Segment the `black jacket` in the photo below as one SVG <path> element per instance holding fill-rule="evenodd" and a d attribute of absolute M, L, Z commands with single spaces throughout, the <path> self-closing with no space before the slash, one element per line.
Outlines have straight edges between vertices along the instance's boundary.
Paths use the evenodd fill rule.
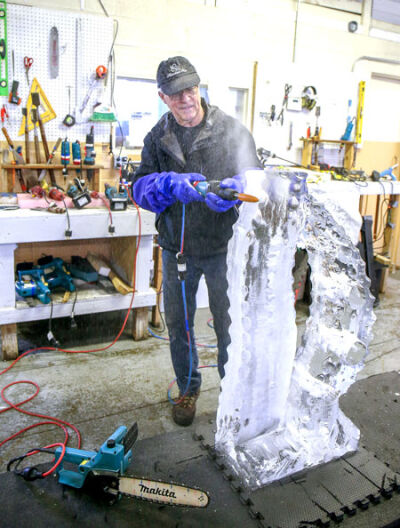
<path fill-rule="evenodd" d="M 140 178 L 149 174 L 163 172 L 189 173 L 194 172 L 203 174 L 207 180 L 219 180 L 236 175 L 246 168 L 260 168 L 261 164 L 257 156 L 255 143 L 249 131 L 237 120 L 227 115 L 215 106 L 209 106 L 202 99 L 202 104 L 205 111 L 205 122 L 185 158 L 175 133 L 174 117 L 171 112 L 166 113 L 145 137 L 140 165 L 133 178 L 133 184 Z M 204 202 L 193 202 L 186 205 L 185 218 L 185 234 L 184 253 L 188 255 L 207 256 L 226 251 L 228 241 L 232 235 L 232 226 L 239 215 L 235 206 L 224 213 L 217 213 L 208 208 Z M 177 202 L 156 216 L 156 226 L 159 233 L 158 241 L 161 247 L 176 252 L 180 249 L 182 217 L 182 204 Z"/>

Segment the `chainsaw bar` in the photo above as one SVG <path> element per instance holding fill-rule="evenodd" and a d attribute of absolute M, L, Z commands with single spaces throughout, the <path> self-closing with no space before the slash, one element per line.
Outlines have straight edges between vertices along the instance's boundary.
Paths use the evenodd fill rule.
<path fill-rule="evenodd" d="M 136 441 L 138 437 L 138 427 L 136 422 L 135 422 L 128 431 L 124 437 L 122 441 L 122 445 L 124 446 L 124 452 L 125 454 L 132 448 Z"/>
<path fill-rule="evenodd" d="M 209 498 L 207 492 L 194 488 L 172 483 L 131 477 L 120 477 L 113 480 L 111 486 L 105 487 L 105 491 L 114 495 L 119 495 L 136 498 L 152 502 L 176 506 L 204 508 L 208 506 Z"/>

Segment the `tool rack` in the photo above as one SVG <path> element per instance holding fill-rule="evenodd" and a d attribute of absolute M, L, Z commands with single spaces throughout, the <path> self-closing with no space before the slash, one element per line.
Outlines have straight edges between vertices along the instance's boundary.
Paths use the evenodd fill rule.
<path fill-rule="evenodd" d="M 141 209 L 141 222 L 136 209 L 130 208 L 125 211 L 117 211 L 113 212 L 114 235 L 108 232 L 108 210 L 93 209 L 69 209 L 72 231 L 71 239 L 65 238 L 65 215 L 56 215 L 43 211 L 33 211 L 26 209 L 3 211 L 0 217 L 0 268 L 2 272 L 2 287 L 0 291 L 0 325 L 2 340 L 2 355 L 4 360 L 16 358 L 18 353 L 17 323 L 49 319 L 51 307 L 33 299 L 30 306 L 26 301 L 16 301 L 15 284 L 15 252 L 19 245 L 26 243 L 41 244 L 45 243 L 58 244 L 85 244 L 93 239 L 99 243 L 105 240 L 111 244 L 113 266 L 117 272 L 124 271 L 129 278 L 132 273 L 139 232 L 141 236 L 136 262 L 136 288 L 133 303 L 133 339 L 141 339 L 145 337 L 148 323 L 148 309 L 156 304 L 156 292 L 150 285 L 150 277 L 152 268 L 153 240 L 155 229 L 154 214 Z M 122 310 L 127 310 L 131 301 L 131 294 L 123 295 L 98 289 L 94 289 L 79 295 L 74 308 L 75 315 Z M 73 296 L 67 303 L 53 301 L 53 318 L 70 317 L 72 309 Z"/>
<path fill-rule="evenodd" d="M 354 156 L 354 150 L 355 142 L 351 141 L 339 140 L 328 140 L 315 137 L 311 138 L 300 138 L 303 142 L 302 159 L 301 164 L 307 167 L 311 165 L 312 161 L 312 155 L 314 147 L 319 145 L 323 143 L 328 144 L 335 144 L 344 147 L 344 154 L 343 167 L 346 169 L 351 170 L 353 162 Z"/>
<path fill-rule="evenodd" d="M 6 171 L 6 182 L 7 192 L 14 192 L 14 179 L 13 173 L 17 167 L 23 170 L 30 169 L 34 170 L 37 169 L 41 170 L 42 169 L 61 170 L 65 167 L 60 164 L 50 164 L 41 163 L 39 164 L 27 164 L 23 165 L 7 164 L 2 164 L 0 167 Z M 89 170 L 93 171 L 93 177 L 90 185 L 92 189 L 99 190 L 100 188 L 100 170 L 105 168 L 103 165 L 73 165 L 72 163 L 67 166 L 69 171 L 85 171 Z"/>

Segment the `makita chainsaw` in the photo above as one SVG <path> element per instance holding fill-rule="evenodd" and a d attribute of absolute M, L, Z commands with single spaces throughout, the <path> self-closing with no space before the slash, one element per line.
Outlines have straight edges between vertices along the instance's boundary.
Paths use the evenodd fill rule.
<path fill-rule="evenodd" d="M 121 497 L 126 496 L 174 506 L 197 507 L 205 508 L 210 500 L 207 492 L 194 488 L 169 482 L 163 482 L 124 475 L 132 459 L 132 453 L 131 449 L 138 437 L 138 428 L 136 422 L 129 430 L 124 426 L 120 426 L 106 441 L 98 451 L 89 451 L 66 447 L 64 456 L 62 457 L 63 448 L 58 447 L 55 452 L 55 461 L 62 459 L 56 470 L 59 478 L 59 483 L 80 489 L 86 484 L 98 491 L 112 502 Z M 44 477 L 36 468 L 31 467 L 15 472 L 28 480 L 33 480 Z M 7 467 L 8 471 L 14 463 L 21 460 L 28 455 L 24 455 L 11 460 Z M 68 469 L 64 466 L 66 462 Z"/>

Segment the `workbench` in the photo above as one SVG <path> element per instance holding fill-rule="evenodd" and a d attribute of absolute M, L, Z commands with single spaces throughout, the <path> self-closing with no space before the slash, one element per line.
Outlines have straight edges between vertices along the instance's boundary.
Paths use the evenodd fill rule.
<path fill-rule="evenodd" d="M 352 217 L 358 216 L 358 212 L 362 215 L 369 214 L 365 202 L 368 196 L 373 196 L 378 197 L 378 201 L 376 205 L 373 209 L 373 215 L 377 221 L 377 215 L 381 215 L 381 198 L 385 199 L 392 198 L 393 203 L 398 205 L 392 207 L 391 212 L 391 222 L 392 226 L 385 226 L 382 247 L 382 249 L 375 256 L 381 263 L 387 265 L 386 274 L 390 271 L 394 271 L 398 260 L 397 256 L 400 238 L 400 215 L 399 211 L 400 201 L 400 181 L 389 181 L 345 182 L 332 180 L 327 182 L 315 183 L 308 184 L 310 189 L 319 190 L 325 195 L 325 202 L 338 203 L 342 206 L 347 208 Z M 312 176 L 318 173 L 307 172 Z"/>
<path fill-rule="evenodd" d="M 2 284 L 0 290 L 0 322 L 3 360 L 18 357 L 17 323 L 49 319 L 52 305 L 40 303 L 37 299 L 28 298 L 17 302 L 15 288 L 15 252 L 19 245 L 27 243 L 54 245 L 53 257 L 57 257 L 57 245 L 77 244 L 84 249 L 85 244 L 108 241 L 111 245 L 112 262 L 113 270 L 120 274 L 125 272 L 128 282 L 132 275 L 139 232 L 141 229 L 141 234 L 136 263 L 136 287 L 132 306 L 134 313 L 134 322 L 133 335 L 135 339 L 144 338 L 147 329 L 148 307 L 156 305 L 156 292 L 150 285 L 150 277 L 153 265 L 153 239 L 155 232 L 155 215 L 151 212 L 140 209 L 140 228 L 138 210 L 130 205 L 126 211 L 114 211 L 112 217 L 115 233 L 109 233 L 109 212 L 104 208 L 69 209 L 71 233 L 70 239 L 65 236 L 67 221 L 65 214 L 53 214 L 46 211 L 35 211 L 28 209 L 4 210 L 0 211 L 0 273 Z M 78 295 L 74 309 L 74 315 L 129 309 L 132 295 L 124 295 L 99 288 L 91 288 Z M 74 293 L 67 302 L 53 300 L 52 318 L 70 317 L 74 300 Z"/>

